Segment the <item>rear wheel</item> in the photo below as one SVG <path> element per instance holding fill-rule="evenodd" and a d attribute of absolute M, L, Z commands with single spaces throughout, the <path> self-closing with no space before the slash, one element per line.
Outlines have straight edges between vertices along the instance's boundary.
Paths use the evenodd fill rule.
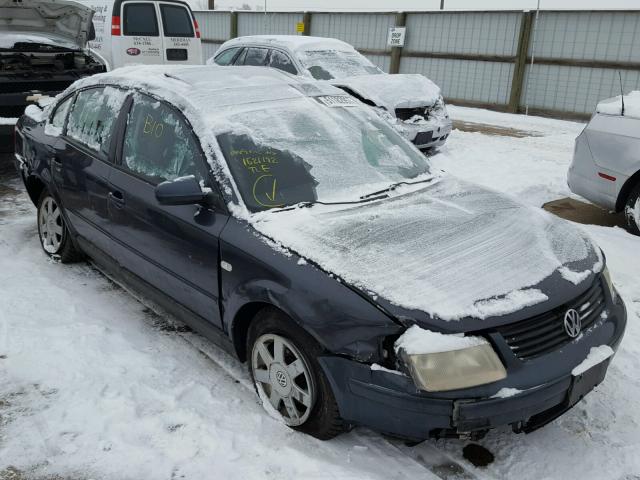
<path fill-rule="evenodd" d="M 640 235 L 640 183 L 638 183 L 632 190 L 629 195 L 624 210 L 625 218 L 628 230 L 635 235 Z"/>
<path fill-rule="evenodd" d="M 46 254 L 53 258 L 59 259 L 62 263 L 70 263 L 81 259 L 82 255 L 74 246 L 68 230 L 60 207 L 48 191 L 44 190 L 41 195 L 38 204 L 37 214 L 39 239 L 42 247 Z"/>
<path fill-rule="evenodd" d="M 250 326 L 248 337 L 249 371 L 258 394 L 266 411 L 290 427 L 323 440 L 329 439 L 342 432 L 344 428 L 331 387 L 316 358 L 322 353 L 322 348 L 313 338 L 281 312 L 270 307 L 258 313 Z"/>

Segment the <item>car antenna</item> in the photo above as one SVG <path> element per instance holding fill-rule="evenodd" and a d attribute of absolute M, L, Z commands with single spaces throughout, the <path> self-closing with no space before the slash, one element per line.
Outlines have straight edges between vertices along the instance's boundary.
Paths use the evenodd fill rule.
<path fill-rule="evenodd" d="M 624 116 L 625 110 L 624 98 L 624 94 L 621 76 L 621 72 L 619 69 L 618 73 L 619 75 L 619 79 L 621 94 L 621 116 Z"/>

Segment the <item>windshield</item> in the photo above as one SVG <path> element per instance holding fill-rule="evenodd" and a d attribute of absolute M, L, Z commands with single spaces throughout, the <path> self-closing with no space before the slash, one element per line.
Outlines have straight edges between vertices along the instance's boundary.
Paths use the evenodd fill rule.
<path fill-rule="evenodd" d="M 427 159 L 387 123 L 368 108 L 361 106 L 347 96 L 303 98 L 270 103 L 270 109 L 253 109 L 228 116 L 229 131 L 218 135 L 217 139 L 238 189 L 247 208 L 253 212 L 292 205 L 302 202 L 351 202 L 395 183 L 410 180 L 430 171 Z M 341 102 L 357 106 L 342 106 Z"/>
<path fill-rule="evenodd" d="M 333 50 L 316 50 L 314 51 L 303 51 L 298 54 L 299 59 L 315 79 L 320 80 L 324 80 L 339 79 L 351 76 L 375 74 L 382 74 L 381 70 L 370 62 L 367 58 L 354 51 L 349 52 Z"/>

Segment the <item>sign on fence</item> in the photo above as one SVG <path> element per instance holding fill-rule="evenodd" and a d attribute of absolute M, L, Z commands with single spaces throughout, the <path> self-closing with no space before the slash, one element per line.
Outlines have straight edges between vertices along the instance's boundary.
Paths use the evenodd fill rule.
<path fill-rule="evenodd" d="M 403 47 L 405 42 L 405 38 L 406 28 L 404 27 L 390 27 L 388 37 L 388 46 L 393 47 Z"/>
<path fill-rule="evenodd" d="M 296 31 L 300 33 L 304 33 L 305 29 L 305 24 L 302 22 L 297 22 L 296 25 Z"/>

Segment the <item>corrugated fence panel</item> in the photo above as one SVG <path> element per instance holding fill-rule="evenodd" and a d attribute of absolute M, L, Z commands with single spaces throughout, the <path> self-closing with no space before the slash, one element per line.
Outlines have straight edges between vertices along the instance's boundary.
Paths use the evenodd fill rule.
<path fill-rule="evenodd" d="M 312 13 L 311 35 L 315 36 L 339 38 L 359 49 L 388 50 L 387 39 L 389 27 L 395 26 L 395 14 L 379 14 L 375 13 L 367 14 L 339 13 Z"/>
<path fill-rule="evenodd" d="M 245 12 L 238 12 L 238 36 L 269 34 L 281 34 L 296 35 L 296 24 L 302 21 L 302 13 L 263 13 L 257 12 L 253 13 Z"/>
<path fill-rule="evenodd" d="M 195 11 L 194 13 L 201 32 L 201 38 L 204 40 L 225 40 L 229 39 L 230 33 L 230 12 L 206 11 Z"/>
<path fill-rule="evenodd" d="M 411 51 L 512 56 L 516 54 L 521 16 L 521 12 L 467 12 L 463 13 L 407 13 L 407 36 L 405 48 Z"/>
<path fill-rule="evenodd" d="M 424 75 L 441 87 L 443 94 L 446 98 L 480 103 L 495 104 L 503 104 L 507 103 L 510 90 L 510 84 L 513 73 L 513 64 L 501 62 L 489 62 L 447 59 L 404 57 L 401 62 L 400 73 L 419 73 Z"/>
<path fill-rule="evenodd" d="M 521 103 L 535 109 L 545 109 L 587 114 L 592 113 L 600 100 L 620 94 L 620 82 L 617 69 L 577 66 L 536 64 L 535 60 L 552 59 L 582 60 L 616 62 L 640 62 L 640 12 L 544 12 L 540 13 L 535 32 L 535 41 L 530 44 L 529 55 L 534 54 L 534 65 L 527 67 Z M 640 89 L 640 70 L 621 69 L 624 92 Z"/>
<path fill-rule="evenodd" d="M 390 65 L 390 55 L 369 55 L 371 54 L 365 56 L 374 64 L 384 71 L 388 73 Z"/>

